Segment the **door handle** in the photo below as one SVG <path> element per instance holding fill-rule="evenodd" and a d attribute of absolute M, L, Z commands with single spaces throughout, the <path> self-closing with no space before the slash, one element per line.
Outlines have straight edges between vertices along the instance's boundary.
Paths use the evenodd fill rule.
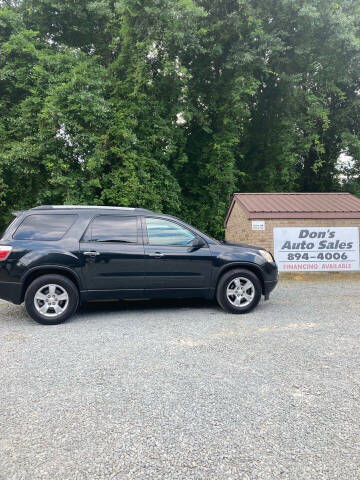
<path fill-rule="evenodd" d="M 83 254 L 89 256 L 94 257 L 100 254 L 100 252 L 94 251 L 86 251 L 82 253 L 85 253 Z"/>
<path fill-rule="evenodd" d="M 156 252 L 154 253 L 150 253 L 149 255 L 156 258 L 162 258 L 166 255 L 165 254 L 160 252 Z"/>

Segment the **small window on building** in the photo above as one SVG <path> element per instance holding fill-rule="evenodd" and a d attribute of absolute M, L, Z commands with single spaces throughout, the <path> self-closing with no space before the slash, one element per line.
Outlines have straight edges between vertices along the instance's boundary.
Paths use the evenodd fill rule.
<path fill-rule="evenodd" d="M 17 229 L 13 236 L 14 239 L 19 240 L 30 240 L 53 241 L 60 240 L 72 225 L 77 217 L 77 215 L 43 214 L 41 215 L 31 215 L 27 216 Z"/>
<path fill-rule="evenodd" d="M 115 215 L 100 215 L 93 220 L 90 226 L 89 230 L 85 236 L 85 241 L 128 243 L 137 243 L 137 218 L 135 217 Z"/>
<path fill-rule="evenodd" d="M 161 219 L 153 218 L 146 218 L 146 223 L 148 239 L 150 245 L 190 245 L 196 236 L 186 229 L 180 226 L 173 222 Z"/>

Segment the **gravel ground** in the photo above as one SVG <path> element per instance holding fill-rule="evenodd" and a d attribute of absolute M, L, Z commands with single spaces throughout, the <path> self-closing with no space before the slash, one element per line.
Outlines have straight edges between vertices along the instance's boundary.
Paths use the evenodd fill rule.
<path fill-rule="evenodd" d="M 268 302 L 262 302 L 253 313 L 241 316 L 225 314 L 213 303 L 201 301 L 133 302 L 90 305 L 84 308 L 68 323 L 51 327 L 38 325 L 28 318 L 22 306 L 0 302 L 1 387 L 0 408 L 0 480 L 32 480 L 133 479 L 254 479 L 265 480 L 360 479 L 360 422 L 359 393 L 360 371 L 360 280 L 344 281 L 282 281 Z"/>

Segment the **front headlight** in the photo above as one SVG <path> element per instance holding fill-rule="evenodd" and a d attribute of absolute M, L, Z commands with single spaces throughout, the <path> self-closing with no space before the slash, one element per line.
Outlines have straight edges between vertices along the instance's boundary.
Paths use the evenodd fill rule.
<path fill-rule="evenodd" d="M 270 262 L 274 262 L 274 259 L 270 252 L 269 252 L 265 250 L 261 250 L 259 251 L 262 256 L 266 259 L 266 261 Z"/>

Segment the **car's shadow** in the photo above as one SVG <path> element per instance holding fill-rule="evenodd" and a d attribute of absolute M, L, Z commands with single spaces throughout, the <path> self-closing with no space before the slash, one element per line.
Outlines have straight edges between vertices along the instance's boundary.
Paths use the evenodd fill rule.
<path fill-rule="evenodd" d="M 95 314 L 122 311 L 120 312 L 142 311 L 140 312 L 148 311 L 172 309 L 207 309 L 212 310 L 215 312 L 220 310 L 216 302 L 204 299 L 191 299 L 156 299 L 117 301 L 92 301 L 84 304 L 78 309 L 78 314 Z"/>
<path fill-rule="evenodd" d="M 125 313 L 137 312 L 143 314 L 154 312 L 159 312 L 167 310 L 174 311 L 185 310 L 189 309 L 194 310 L 201 310 L 206 311 L 207 315 L 226 314 L 217 303 L 215 300 L 210 300 L 195 298 L 184 298 L 182 299 L 157 299 L 135 300 L 119 300 L 106 302 L 104 301 L 93 301 L 83 304 L 79 309 L 76 315 L 77 319 L 79 319 L 90 316 L 91 317 L 102 314 L 118 312 L 122 314 Z M 266 308 L 264 301 L 261 301 L 254 311 L 258 311 Z M 250 312 L 248 315 L 254 313 Z"/>

